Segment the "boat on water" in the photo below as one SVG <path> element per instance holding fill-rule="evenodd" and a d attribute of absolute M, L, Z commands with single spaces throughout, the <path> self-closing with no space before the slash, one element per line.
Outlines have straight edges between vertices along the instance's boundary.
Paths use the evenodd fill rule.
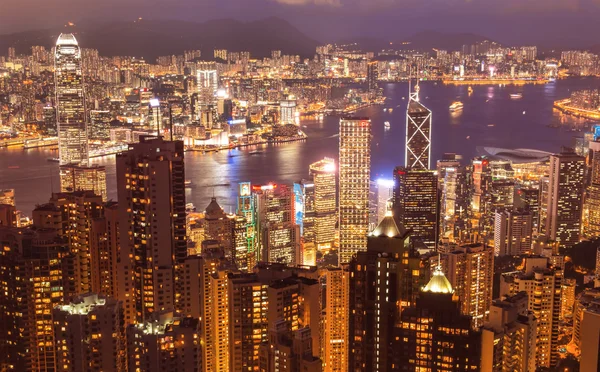
<path fill-rule="evenodd" d="M 470 85 L 468 88 L 468 92 L 469 94 L 473 92 L 473 89 Z"/>
<path fill-rule="evenodd" d="M 385 121 L 384 124 L 384 129 L 390 129 L 390 123 L 389 121 Z"/>
<path fill-rule="evenodd" d="M 463 109 L 463 103 L 459 101 L 454 101 L 449 107 L 450 111 L 453 112 L 459 111 Z"/>
<path fill-rule="evenodd" d="M 512 93 L 511 95 L 510 93 L 510 98 L 513 99 L 521 99 L 522 97 L 522 93 Z"/>
<path fill-rule="evenodd" d="M 393 112 L 393 108 L 389 108 L 388 111 L 390 113 L 392 113 Z"/>
<path fill-rule="evenodd" d="M 58 158 L 52 157 L 54 158 L 47 158 L 47 161 L 52 162 L 60 162 L 60 159 Z"/>
<path fill-rule="evenodd" d="M 253 155 L 261 154 L 263 152 L 261 151 L 252 151 L 248 154 Z"/>
<path fill-rule="evenodd" d="M 384 107 L 383 112 L 387 112 L 387 108 L 385 108 Z"/>

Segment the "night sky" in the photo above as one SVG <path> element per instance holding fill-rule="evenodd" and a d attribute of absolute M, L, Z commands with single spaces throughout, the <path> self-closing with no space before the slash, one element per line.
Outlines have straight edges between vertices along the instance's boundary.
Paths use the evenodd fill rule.
<path fill-rule="evenodd" d="M 82 23 L 99 23 L 118 20 L 132 20 L 138 17 L 149 19 L 177 19 L 200 22 L 213 19 L 232 18 L 240 20 L 254 20 L 276 15 L 286 20 L 311 37 L 319 41 L 335 41 L 360 36 L 397 40 L 419 31 L 430 30 L 450 32 L 473 32 L 506 43 L 522 44 L 533 43 L 543 46 L 562 46 L 583 47 L 600 44 L 600 0 L 161 0 L 0 0 L 0 33 L 4 34 L 18 31 L 55 27 L 70 21 Z"/>

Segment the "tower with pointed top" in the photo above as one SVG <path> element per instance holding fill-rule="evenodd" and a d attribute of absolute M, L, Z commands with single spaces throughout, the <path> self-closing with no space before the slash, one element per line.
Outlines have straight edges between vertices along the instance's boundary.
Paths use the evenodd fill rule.
<path fill-rule="evenodd" d="M 55 51 L 55 72 L 56 116 L 59 138 L 59 155 L 60 165 L 73 164 L 86 166 L 88 162 L 88 145 L 82 65 L 81 50 L 76 39 L 73 34 L 61 34 L 57 40 Z"/>
<path fill-rule="evenodd" d="M 407 108 L 406 121 L 405 165 L 406 167 L 410 167 L 416 169 L 430 169 L 431 147 L 431 134 L 432 112 L 419 101 L 419 86 L 417 81 L 414 92 L 409 92 L 409 100 Z"/>
<path fill-rule="evenodd" d="M 402 308 L 400 316 L 394 328 L 394 336 L 392 340 L 392 348 L 396 351 L 393 355 L 393 364 L 397 371 L 413 371 L 417 370 L 438 371 L 455 371 L 480 370 L 481 350 L 481 332 L 471 329 L 471 316 L 461 314 L 460 303 L 454 295 L 454 289 L 444 274 L 439 264 L 435 269 L 429 283 L 422 288 L 421 292 L 414 305 Z"/>

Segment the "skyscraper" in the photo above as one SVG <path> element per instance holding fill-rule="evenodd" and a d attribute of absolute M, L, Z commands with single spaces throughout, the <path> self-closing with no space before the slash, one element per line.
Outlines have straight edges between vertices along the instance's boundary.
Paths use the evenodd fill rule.
<path fill-rule="evenodd" d="M 526 292 L 520 292 L 513 296 L 508 296 L 494 301 L 491 308 L 489 322 L 486 322 L 482 330 L 482 371 L 505 372 L 513 371 L 532 372 L 536 370 L 536 349 L 537 321 L 532 312 L 528 310 L 528 298 Z"/>
<path fill-rule="evenodd" d="M 437 242 L 438 226 L 439 222 L 438 217 L 438 190 L 437 179 L 435 172 L 422 168 L 414 168 L 396 167 L 393 174 L 394 180 L 393 206 L 394 214 L 404 225 L 408 229 L 412 230 L 411 239 L 417 247 L 422 248 L 435 249 Z"/>
<path fill-rule="evenodd" d="M 88 139 L 87 134 L 85 97 L 82 67 L 81 51 L 76 39 L 73 34 L 61 34 L 56 42 L 55 55 L 55 82 L 57 114 L 56 116 L 59 136 L 59 157 L 61 165 L 71 164 L 88 165 Z"/>
<path fill-rule="evenodd" d="M 558 347 L 559 325 L 561 305 L 561 286 L 563 279 L 563 270 L 559 268 L 549 267 L 547 258 L 526 258 L 524 271 L 502 274 L 500 281 L 500 296 L 512 296 L 522 291 L 526 291 L 528 298 L 528 308 L 538 321 L 536 348 L 536 367 L 554 367 L 558 361 Z"/>
<path fill-rule="evenodd" d="M 570 247 L 579 242 L 580 236 L 582 212 L 582 203 L 584 187 L 585 163 L 585 159 L 570 151 L 564 151 L 559 154 L 555 154 L 550 157 L 550 173 L 547 211 L 546 234 L 550 239 L 558 241 L 561 246 Z"/>
<path fill-rule="evenodd" d="M 129 288 L 130 293 L 122 293 L 125 313 L 131 305 L 138 322 L 147 321 L 153 312 L 179 310 L 183 285 L 183 262 L 187 255 L 185 197 L 185 177 L 183 143 L 179 141 L 164 141 L 161 137 L 147 136 L 141 138 L 139 143 L 130 145 L 129 150 L 117 156 L 117 182 L 120 213 L 120 249 L 124 252 L 119 273 L 125 283 L 133 278 L 132 284 Z"/>
<path fill-rule="evenodd" d="M 313 182 L 314 187 L 313 208 L 314 213 L 312 217 L 313 221 L 314 241 L 318 250 L 327 250 L 332 248 L 335 237 L 335 227 L 337 220 L 336 209 L 337 205 L 336 200 L 336 182 L 335 163 L 333 159 L 326 158 L 310 165 L 309 167 Z"/>
<path fill-rule="evenodd" d="M 532 241 L 532 216 L 531 212 L 523 210 L 504 210 L 495 212 L 495 223 L 494 240 L 495 256 L 502 256 L 509 255 L 516 256 L 531 253 Z"/>
<path fill-rule="evenodd" d="M 429 283 L 422 289 L 414 305 L 403 308 L 394 329 L 393 354 L 395 370 L 406 371 L 472 371 L 480 369 L 481 351 L 481 335 L 479 331 L 471 329 L 471 316 L 461 314 L 459 302 L 453 296 L 453 288 L 438 265 Z"/>
<path fill-rule="evenodd" d="M 63 192 L 82 191 L 93 191 L 96 195 L 101 196 L 103 201 L 107 202 L 106 177 L 106 167 L 97 165 L 91 166 L 81 166 L 73 164 L 60 165 L 60 175 L 61 191 Z"/>
<path fill-rule="evenodd" d="M 458 296 L 462 313 L 471 317 L 473 329 L 479 328 L 488 319 L 492 298 L 492 289 L 494 260 L 493 249 L 482 244 L 476 244 L 463 245 L 448 253 L 441 255 L 442 262 L 442 266 L 448 274 L 447 277 L 454 290 L 455 295 Z M 433 263 L 437 262 L 437 257 L 434 257 Z"/>
<path fill-rule="evenodd" d="M 327 268 L 323 275 L 325 281 L 325 285 L 324 323 L 322 333 L 323 347 L 323 351 L 322 355 L 324 372 L 348 372 L 348 367 L 349 335 L 348 331 L 349 313 L 349 285 L 350 273 L 344 269 L 336 268 Z"/>
<path fill-rule="evenodd" d="M 56 307 L 53 311 L 55 342 L 57 346 L 57 370 L 84 371 L 105 371 L 124 372 L 126 368 L 126 350 L 122 306 L 116 299 L 102 297 L 92 293 L 88 293 L 77 297 L 71 302 Z"/>
<path fill-rule="evenodd" d="M 588 162 L 588 166 L 590 179 L 590 183 L 586 191 L 584 210 L 584 216 L 583 235 L 588 238 L 592 238 L 600 236 L 600 141 L 596 140 L 589 143 Z"/>
<path fill-rule="evenodd" d="M 393 328 L 400 311 L 403 307 L 413 304 L 421 283 L 421 260 L 409 244 L 410 231 L 402 223 L 389 209 L 386 216 L 368 236 L 367 252 L 358 252 L 348 265 L 349 277 L 349 321 L 348 334 L 349 342 L 348 371 L 391 371 L 394 356 L 397 350 L 392 348 Z"/>
<path fill-rule="evenodd" d="M 405 166 L 416 169 L 430 169 L 432 117 L 432 112 L 419 101 L 419 85 L 417 84 L 414 92 L 409 92 L 409 100 L 407 109 L 406 124 L 405 162 Z"/>
<path fill-rule="evenodd" d="M 368 118 L 350 117 L 340 119 L 339 170 L 339 219 L 340 241 L 339 263 L 347 263 L 355 253 L 366 250 L 369 219 L 369 212 L 368 207 L 371 158 L 371 123 Z"/>

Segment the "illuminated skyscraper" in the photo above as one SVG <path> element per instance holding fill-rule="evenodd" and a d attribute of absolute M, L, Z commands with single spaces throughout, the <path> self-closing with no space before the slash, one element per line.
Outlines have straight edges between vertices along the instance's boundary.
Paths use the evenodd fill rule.
<path fill-rule="evenodd" d="M 237 209 L 236 213 L 240 216 L 244 218 L 246 231 L 246 241 L 247 259 L 246 264 L 248 268 L 253 268 L 258 261 L 258 254 L 257 250 L 258 246 L 257 217 L 255 206 L 255 200 L 252 194 L 251 182 L 241 182 L 239 185 L 239 192 L 237 204 Z"/>
<path fill-rule="evenodd" d="M 438 225 L 438 181 L 435 172 L 422 168 L 418 168 L 414 169 L 402 167 L 396 167 L 394 170 L 394 185 L 393 206 L 394 214 L 404 225 L 408 229 L 412 230 L 411 239 L 419 248 L 424 248 L 435 249 L 437 243 Z"/>
<path fill-rule="evenodd" d="M 371 158 L 371 123 L 368 118 L 346 117 L 340 120 L 339 169 L 339 218 L 340 242 L 339 263 L 348 263 L 355 253 L 367 250 L 367 237 L 369 221 L 369 189 Z"/>
<path fill-rule="evenodd" d="M 102 197 L 103 202 L 107 202 L 106 177 L 106 167 L 97 165 L 91 166 L 81 166 L 73 164 L 60 165 L 60 174 L 61 190 L 62 192 L 85 191 L 91 191 L 95 194 Z"/>
<path fill-rule="evenodd" d="M 563 152 L 559 154 L 555 154 L 550 157 L 550 171 L 548 198 L 546 230 L 546 234 L 550 239 L 558 241 L 562 247 L 570 247 L 579 242 L 581 226 L 585 168 L 585 159 L 571 152 Z"/>
<path fill-rule="evenodd" d="M 482 361 L 481 370 L 495 372 L 510 372 L 514 371 L 531 372 L 536 371 L 536 349 L 537 321 L 532 312 L 528 310 L 528 298 L 526 292 L 520 292 L 513 296 L 508 296 L 493 302 L 490 313 L 490 319 L 482 329 Z"/>
<path fill-rule="evenodd" d="M 2 286 L 0 292 L 0 350 L 2 354 L 0 361 L 0 369 L 8 371 L 56 371 L 56 343 L 54 338 L 52 310 L 63 301 L 63 279 L 73 262 L 70 258 L 67 240 L 60 236 L 53 229 L 40 229 L 36 230 L 0 227 L 0 282 Z"/>
<path fill-rule="evenodd" d="M 370 93 L 376 93 L 378 89 L 378 80 L 379 76 L 378 61 L 374 60 L 368 62 L 367 67 L 367 88 Z"/>
<path fill-rule="evenodd" d="M 460 306 L 462 313 L 471 317 L 473 330 L 483 325 L 488 318 L 492 299 L 492 289 L 494 260 L 493 249 L 482 244 L 471 244 L 461 246 L 448 253 L 441 255 L 442 262 L 442 266 L 448 274 L 447 277 L 460 301 Z M 434 256 L 431 261 L 433 267 L 438 261 L 438 257 Z"/>
<path fill-rule="evenodd" d="M 406 124 L 405 162 L 405 166 L 415 169 L 430 169 L 432 117 L 432 112 L 419 101 L 419 85 L 417 84 L 414 92 L 409 92 L 409 100 L 407 109 Z"/>
<path fill-rule="evenodd" d="M 76 298 L 71 302 L 56 307 L 53 311 L 55 342 L 57 346 L 57 370 L 74 371 L 108 371 L 121 372 L 126 370 L 126 348 L 122 304 L 115 299 L 102 297 L 92 293 L 87 293 Z"/>
<path fill-rule="evenodd" d="M 336 268 L 327 268 L 324 273 L 325 287 L 324 321 L 323 336 L 323 351 L 322 355 L 324 372 L 348 372 L 348 366 L 349 334 L 348 332 L 349 314 L 349 287 L 350 273 L 344 269 Z"/>
<path fill-rule="evenodd" d="M 496 256 L 503 256 L 507 255 L 516 256 L 531 253 L 532 241 L 532 216 L 529 211 L 521 210 L 504 210 L 502 211 L 496 211 L 495 216 L 494 246 Z"/>
<path fill-rule="evenodd" d="M 119 273 L 123 277 L 118 280 L 126 284 L 130 282 L 129 289 L 122 292 L 124 307 L 127 315 L 128 307 L 135 311 L 135 320 L 142 322 L 149 320 L 151 314 L 160 311 L 180 310 L 181 304 L 181 296 L 183 289 L 183 262 L 187 255 L 185 196 L 185 176 L 183 142 L 177 141 L 165 141 L 160 137 L 147 136 L 140 139 L 140 143 L 130 145 L 129 150 L 118 155 L 116 160 L 117 170 L 117 181 L 120 215 L 120 248 L 124 253 Z"/>
<path fill-rule="evenodd" d="M 528 298 L 528 308 L 538 321 L 536 351 L 536 366 L 549 368 L 555 366 L 558 362 L 558 347 L 559 325 L 561 305 L 561 287 L 563 279 L 563 270 L 560 268 L 548 267 L 548 258 L 526 258 L 524 271 L 502 274 L 500 281 L 500 296 L 512 296 L 522 291 L 526 291 Z"/>
<path fill-rule="evenodd" d="M 280 124 L 295 124 L 296 114 L 296 100 L 292 99 L 285 100 L 280 100 Z"/>
<path fill-rule="evenodd" d="M 388 210 L 386 216 L 368 236 L 367 252 L 358 252 L 348 265 L 349 276 L 349 321 L 348 336 L 349 340 L 348 371 L 385 371 L 392 370 L 394 356 L 399 350 L 392 347 L 394 325 L 399 316 L 400 309 L 413 304 L 421 284 L 421 262 L 416 252 L 409 244 L 410 231 Z"/>
<path fill-rule="evenodd" d="M 267 315 L 268 302 L 267 293 L 268 285 L 260 281 L 256 273 L 244 274 L 231 273 L 228 277 L 229 312 L 230 316 L 229 326 L 230 354 L 230 367 L 232 371 L 252 371 L 259 361 L 259 349 L 261 344 L 267 342 L 267 332 L 268 328 Z"/>
<path fill-rule="evenodd" d="M 127 341 L 128 371 L 160 372 L 171 371 L 203 371 L 202 344 L 198 341 L 201 327 L 199 319 L 189 317 L 183 318 L 175 317 L 172 312 L 157 312 L 152 315 L 150 319 L 127 327 Z"/>
<path fill-rule="evenodd" d="M 594 238 L 600 236 L 600 141 L 596 140 L 589 143 L 588 161 L 588 165 L 590 180 L 590 185 L 587 187 L 584 208 L 584 216 L 583 235 L 587 238 Z"/>
<path fill-rule="evenodd" d="M 267 262 L 276 262 L 294 265 L 298 262 L 298 257 L 300 250 L 300 231 L 299 226 L 295 224 L 294 201 L 294 194 L 292 188 L 285 185 L 268 184 L 270 185 L 254 186 L 255 197 L 258 219 L 258 230 L 260 234 L 260 243 L 261 251 L 260 260 Z"/>
<path fill-rule="evenodd" d="M 335 163 L 333 159 L 326 158 L 310 165 L 310 174 L 312 177 L 314 188 L 314 213 L 313 217 L 314 235 L 314 242 L 319 250 L 323 249 L 327 250 L 332 248 L 335 237 L 335 227 L 337 220 L 336 209 L 337 205 L 336 200 L 336 180 Z"/>
<path fill-rule="evenodd" d="M 88 165 L 88 139 L 87 135 L 85 97 L 82 67 L 81 51 L 76 39 L 73 34 L 61 34 L 56 42 L 55 55 L 55 83 L 57 112 L 56 116 L 59 136 L 59 157 L 61 165 L 69 164 Z"/>
<path fill-rule="evenodd" d="M 405 371 L 471 371 L 480 370 L 481 352 L 481 335 L 479 331 L 471 329 L 471 316 L 461 314 L 459 302 L 453 296 L 454 291 L 448 280 L 444 275 L 440 267 L 437 266 L 429 283 L 423 288 L 414 305 L 402 309 L 394 330 L 393 348 L 394 370 Z"/>
<path fill-rule="evenodd" d="M 215 63 L 209 62 L 198 62 L 196 68 L 198 99 L 201 105 L 205 106 L 211 104 L 215 101 L 215 95 L 217 91 L 219 82 L 219 78 Z"/>

